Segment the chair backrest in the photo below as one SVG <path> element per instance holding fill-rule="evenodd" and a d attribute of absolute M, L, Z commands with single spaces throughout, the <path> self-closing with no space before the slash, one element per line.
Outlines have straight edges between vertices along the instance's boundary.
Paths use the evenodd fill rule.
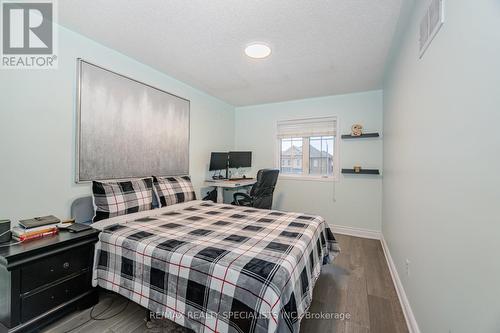
<path fill-rule="evenodd" d="M 275 169 L 262 169 L 258 171 L 257 176 L 256 182 L 250 191 L 250 195 L 253 199 L 253 207 L 257 208 L 266 209 L 271 209 L 272 205 L 273 198 L 273 194 L 278 178 L 279 170 Z"/>

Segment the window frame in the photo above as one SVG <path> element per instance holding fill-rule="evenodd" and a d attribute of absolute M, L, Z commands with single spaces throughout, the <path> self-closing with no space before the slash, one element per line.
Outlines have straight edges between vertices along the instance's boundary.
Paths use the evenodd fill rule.
<path fill-rule="evenodd" d="M 339 181 L 340 171 L 340 137 L 339 130 L 340 126 L 338 117 L 334 116 L 329 116 L 324 118 L 335 119 L 335 135 L 333 135 L 334 139 L 334 154 L 333 159 L 334 163 L 332 176 L 322 175 L 313 175 L 309 174 L 309 164 L 310 158 L 309 153 L 310 137 L 294 136 L 290 136 L 290 138 L 302 138 L 302 145 L 303 149 L 302 158 L 302 174 L 282 173 L 281 170 L 281 142 L 282 138 L 278 138 L 277 127 L 276 125 L 275 142 L 275 168 L 280 169 L 280 178 L 290 180 L 320 181 L 321 182 L 335 182 Z M 288 119 L 295 121 L 321 119 L 320 117 L 311 117 L 313 118 L 293 119 Z M 307 150 L 307 155 L 304 150 L 305 149 Z"/>

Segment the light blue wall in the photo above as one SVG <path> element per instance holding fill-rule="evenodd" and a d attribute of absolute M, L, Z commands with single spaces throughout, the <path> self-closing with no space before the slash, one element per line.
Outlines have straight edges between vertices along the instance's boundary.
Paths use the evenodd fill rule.
<path fill-rule="evenodd" d="M 47 214 L 54 214 L 61 217 L 69 217 L 70 204 L 73 199 L 90 194 L 90 184 L 74 184 L 75 164 L 75 130 L 76 58 L 81 57 L 89 61 L 191 100 L 190 172 L 195 186 L 198 192 L 206 173 L 210 150 L 227 150 L 233 147 L 233 134 L 234 108 L 227 104 L 102 45 L 64 28 L 59 28 L 59 68 L 55 70 L 0 70 L 0 217 L 14 220 Z"/>
<path fill-rule="evenodd" d="M 408 30 L 402 33 L 384 85 L 384 139 L 383 232 L 421 331 L 425 333 L 489 333 L 500 332 L 500 216 L 500 137 L 498 130 L 500 119 L 500 2 L 496 0 L 473 1 L 465 0 L 446 1 L 446 22 L 421 61 L 418 57 L 418 38 L 419 20 L 428 1 L 418 1 L 410 16 L 401 18 Z M 410 259 L 410 275 L 406 276 L 405 259 Z"/>
<path fill-rule="evenodd" d="M 277 121 L 282 120 L 329 116 L 338 116 L 341 133 L 349 133 L 352 123 L 362 123 L 367 131 L 382 131 L 382 91 L 374 91 L 362 93 L 300 100 L 287 102 L 236 108 L 235 123 L 235 141 L 236 149 L 253 151 L 253 175 L 258 169 L 275 167 L 275 157 L 277 146 L 276 129 Z M 297 180 L 279 180 L 275 196 L 275 208 L 279 209 L 312 213 L 324 216 L 330 224 L 361 228 L 379 231 L 381 227 L 381 200 L 382 178 L 377 176 L 340 176 L 338 183 L 328 182 Z M 367 139 L 365 140 L 340 141 L 340 167 L 351 168 L 355 164 L 382 169 L 382 139 Z"/>

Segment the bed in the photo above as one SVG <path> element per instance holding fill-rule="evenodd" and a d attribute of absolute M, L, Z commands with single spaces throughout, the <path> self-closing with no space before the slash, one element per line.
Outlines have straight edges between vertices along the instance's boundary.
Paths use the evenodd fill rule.
<path fill-rule="evenodd" d="M 263 210 L 196 200 L 156 209 L 115 217 L 96 222 L 92 226 L 102 230 L 96 248 L 93 276 L 93 284 L 122 295 L 148 309 L 158 316 L 169 319 L 196 332 L 298 332 L 301 320 L 311 303 L 314 286 L 323 265 L 331 262 L 340 250 L 333 234 L 322 217 L 299 213 Z"/>

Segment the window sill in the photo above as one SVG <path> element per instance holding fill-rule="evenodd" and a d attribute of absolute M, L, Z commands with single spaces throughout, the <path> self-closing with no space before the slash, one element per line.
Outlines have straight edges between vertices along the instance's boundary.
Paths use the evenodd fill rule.
<path fill-rule="evenodd" d="M 284 174 L 279 174 L 279 179 L 287 180 L 304 181 L 328 182 L 335 182 L 339 180 L 335 177 L 331 177 L 311 176 L 298 175 Z"/>

